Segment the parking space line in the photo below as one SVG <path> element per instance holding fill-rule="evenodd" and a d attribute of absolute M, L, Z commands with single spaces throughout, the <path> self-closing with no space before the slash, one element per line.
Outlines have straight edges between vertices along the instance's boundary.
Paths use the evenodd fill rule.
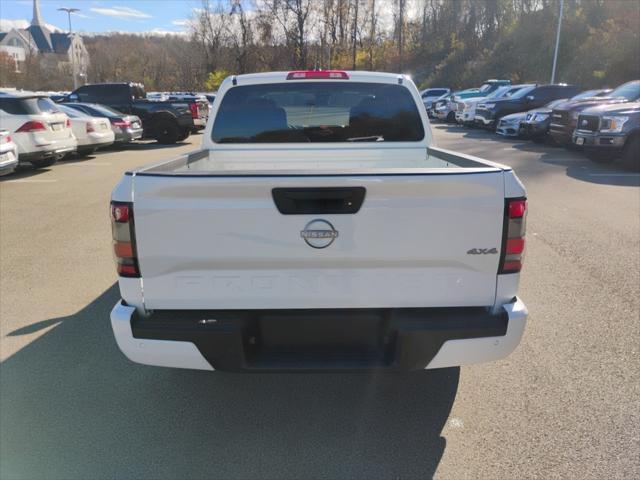
<path fill-rule="evenodd" d="M 58 179 L 16 179 L 14 180 L 7 180 L 1 183 L 49 183 L 58 182 Z"/>
<path fill-rule="evenodd" d="M 88 161 L 90 162 L 79 162 L 66 164 L 60 166 L 111 166 L 112 164 L 113 163 L 105 162 L 92 162 Z"/>
<path fill-rule="evenodd" d="M 640 177 L 640 173 L 591 173 L 588 175 L 593 176 L 606 176 L 625 177 Z"/>

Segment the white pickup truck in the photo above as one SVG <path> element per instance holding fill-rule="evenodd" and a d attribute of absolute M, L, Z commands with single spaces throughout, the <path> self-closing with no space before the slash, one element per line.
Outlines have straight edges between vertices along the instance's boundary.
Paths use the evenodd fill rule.
<path fill-rule="evenodd" d="M 516 295 L 523 258 L 526 208 L 525 190 L 510 167 L 435 147 L 421 96 L 410 78 L 396 74 L 332 71 L 295 71 L 243 75 L 227 78 L 219 90 L 204 137 L 202 150 L 125 174 L 112 193 L 111 216 L 121 299 L 111 311 L 111 321 L 118 347 L 132 361 L 150 365 L 225 371 L 357 370 L 366 369 L 409 370 L 438 368 L 496 360 L 514 351 L 525 329 L 527 309 Z"/>

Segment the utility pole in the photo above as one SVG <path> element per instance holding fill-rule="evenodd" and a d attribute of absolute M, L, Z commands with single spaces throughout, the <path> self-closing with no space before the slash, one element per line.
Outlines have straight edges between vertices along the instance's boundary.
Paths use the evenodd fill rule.
<path fill-rule="evenodd" d="M 555 48 L 553 63 L 551 78 L 551 84 L 555 84 L 555 79 L 557 60 L 560 38 L 562 21 L 563 13 L 564 0 L 560 0 L 560 9 L 558 23 Z"/>
<path fill-rule="evenodd" d="M 352 38 L 352 70 L 356 71 L 356 66 L 357 44 L 357 37 L 358 15 L 358 10 L 359 0 L 355 0 L 355 12 L 353 25 Z"/>
<path fill-rule="evenodd" d="M 405 0 L 398 0 L 398 9 L 399 7 L 398 16 L 398 46 L 399 62 L 399 66 L 398 73 L 402 73 L 403 67 L 403 44 L 404 40 L 403 35 Z"/>
<path fill-rule="evenodd" d="M 75 50 L 73 42 L 73 35 L 71 21 L 71 14 L 80 11 L 80 9 L 74 8 L 62 7 L 57 9 L 60 11 L 65 11 L 68 15 L 69 32 L 71 53 L 71 54 L 73 85 L 74 91 L 78 86 L 75 62 Z"/>

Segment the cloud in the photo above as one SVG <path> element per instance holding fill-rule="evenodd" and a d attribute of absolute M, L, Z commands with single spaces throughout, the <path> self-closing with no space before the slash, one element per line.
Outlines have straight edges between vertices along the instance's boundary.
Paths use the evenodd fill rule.
<path fill-rule="evenodd" d="M 180 26 L 185 27 L 191 25 L 192 22 L 190 20 L 186 19 L 175 19 L 177 20 L 173 20 L 171 23 L 176 26 Z"/>
<path fill-rule="evenodd" d="M 152 18 L 152 16 L 139 10 L 127 7 L 122 7 L 115 6 L 108 8 L 90 8 L 91 11 L 102 15 L 120 18 L 123 19 L 133 19 L 131 18 L 141 19 Z"/>
<path fill-rule="evenodd" d="M 7 32 L 13 29 L 24 29 L 30 26 L 30 22 L 22 19 L 0 19 L 0 32 Z M 56 32 L 62 32 L 63 30 L 53 25 L 45 23 L 45 24 L 51 31 Z"/>

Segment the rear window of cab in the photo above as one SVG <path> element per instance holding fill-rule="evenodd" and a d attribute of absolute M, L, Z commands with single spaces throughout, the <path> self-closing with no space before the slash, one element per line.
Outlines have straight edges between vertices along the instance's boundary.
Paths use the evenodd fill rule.
<path fill-rule="evenodd" d="M 419 141 L 424 138 L 424 130 L 420 113 L 409 90 L 402 85 L 350 82 L 320 82 L 286 83 L 240 86 L 230 88 L 223 97 L 212 128 L 212 140 L 217 143 L 239 144 L 254 143 L 309 143 L 332 142 L 406 142 Z"/>

